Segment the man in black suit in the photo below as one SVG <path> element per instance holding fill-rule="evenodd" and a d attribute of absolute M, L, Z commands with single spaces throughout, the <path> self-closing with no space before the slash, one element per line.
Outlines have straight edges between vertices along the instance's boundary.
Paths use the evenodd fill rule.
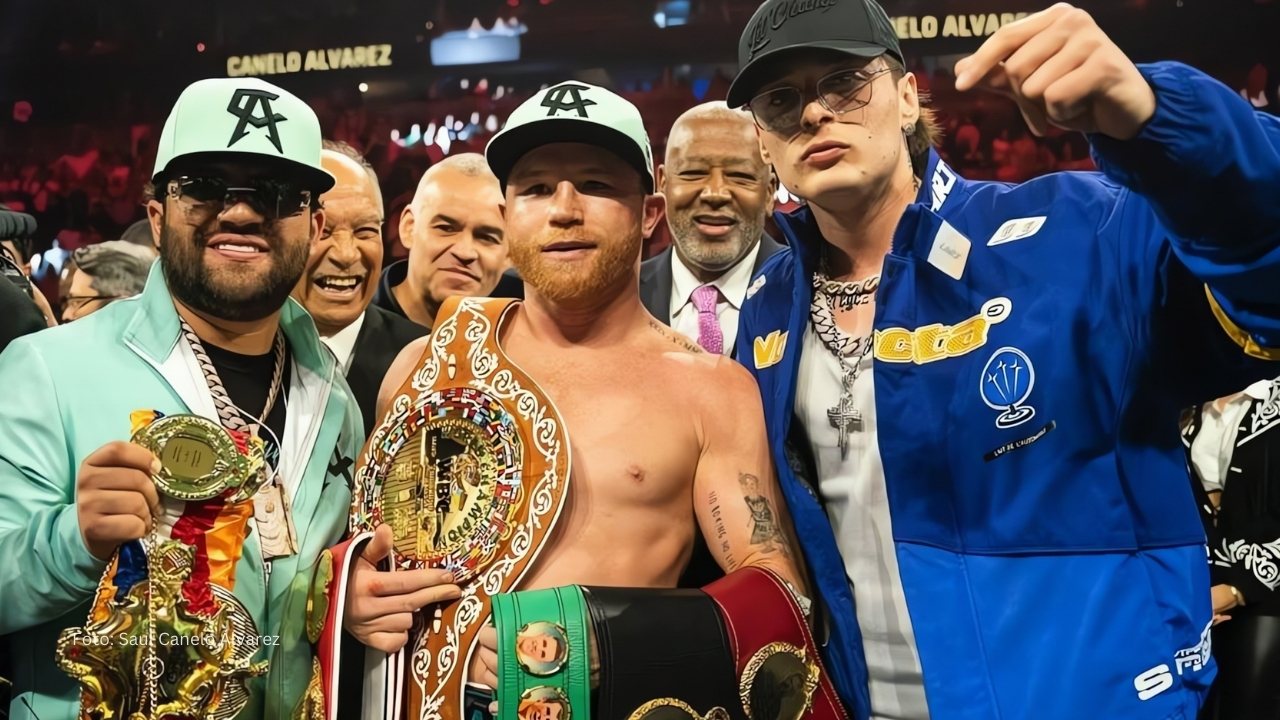
<path fill-rule="evenodd" d="M 658 167 L 658 183 L 667 200 L 667 219 L 674 245 L 641 265 L 640 298 L 650 313 L 714 353 L 732 356 L 737 331 L 739 310 L 749 291 L 751 280 L 767 258 L 782 247 L 763 232 L 777 186 L 770 168 L 761 157 L 751 115 L 728 108 L 723 102 L 709 102 L 690 109 L 677 119 L 669 134 L 664 163 Z"/>
<path fill-rule="evenodd" d="M 311 313 L 322 339 L 338 360 L 363 416 L 367 436 L 378 420 L 374 411 L 378 389 L 393 359 L 409 342 L 426 334 L 427 329 L 370 303 L 379 281 L 384 252 L 383 237 L 384 207 L 376 174 L 359 153 L 344 143 L 325 141 L 321 165 L 336 177 L 338 183 L 321 197 L 326 211 L 326 224 L 321 239 L 312 245 L 307 268 L 293 295 Z"/>

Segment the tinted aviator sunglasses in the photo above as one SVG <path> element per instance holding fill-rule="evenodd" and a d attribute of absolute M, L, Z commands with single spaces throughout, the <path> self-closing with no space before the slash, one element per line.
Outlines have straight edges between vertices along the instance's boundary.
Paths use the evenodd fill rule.
<path fill-rule="evenodd" d="M 300 214 L 312 205 L 312 192 L 293 182 L 265 179 L 253 179 L 242 185 L 231 185 L 225 178 L 210 175 L 206 176 L 179 176 L 168 181 L 167 192 L 172 199 L 185 199 L 198 204 L 204 209 L 216 215 L 239 202 L 246 202 L 258 213 L 268 220 L 290 217 Z"/>
<path fill-rule="evenodd" d="M 816 97 L 823 107 L 838 117 L 866 106 L 871 101 L 873 81 L 881 75 L 892 72 L 892 67 L 883 66 L 869 71 L 865 68 L 837 70 L 818 79 L 814 87 Z M 759 129 L 784 137 L 792 137 L 801 131 L 804 108 L 808 102 L 806 90 L 795 86 L 779 86 L 761 93 L 750 100 L 748 106 Z"/>

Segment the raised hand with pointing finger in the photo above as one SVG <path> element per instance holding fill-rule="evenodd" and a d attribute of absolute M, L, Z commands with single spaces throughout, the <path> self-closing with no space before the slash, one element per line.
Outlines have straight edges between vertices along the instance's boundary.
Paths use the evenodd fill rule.
<path fill-rule="evenodd" d="M 1121 141 L 1134 137 L 1155 113 L 1156 94 L 1134 64 L 1084 10 L 1060 3 L 1000 28 L 975 53 L 956 63 L 956 89 L 963 92 L 980 86 L 1014 98 L 1032 131 L 1042 136 L 1051 125 L 1064 129 L 1105 135 Z"/>
<path fill-rule="evenodd" d="M 956 91 L 990 90 L 1014 99 L 1032 132 L 1083 133 L 1096 171 L 1050 172 L 1019 183 L 973 179 L 940 155 L 935 110 L 911 69 L 920 66 L 896 31 L 903 26 L 876 0 L 764 0 L 743 30 L 726 103 L 752 112 L 761 149 L 783 185 L 805 200 L 805 208 L 775 218 L 788 247 L 761 269 L 739 315 L 740 335 L 758 343 L 740 358 L 759 380 L 768 434 L 778 457 L 777 474 L 817 593 L 827 608 L 826 672 L 857 717 L 1033 717 L 1039 719 L 1196 717 L 1213 677 L 1219 632 L 1241 632 L 1240 614 L 1212 630 L 1237 597 L 1209 588 L 1204 533 L 1189 494 L 1168 483 L 1188 466 L 1174 427 L 1181 408 L 1276 376 L 1280 349 L 1280 118 L 1258 111 L 1227 85 L 1183 62 L 1133 62 L 1085 10 L 1059 3 L 994 30 L 954 67 Z M 855 502 L 823 491 L 874 467 L 873 502 Z M 964 588 L 971 600 L 944 604 L 920 588 Z M 971 341 L 955 333 L 963 316 L 984 327 Z M 859 527 L 882 528 L 871 548 Z M 1109 586 L 1105 605 L 1083 601 Z M 907 631 L 885 638 L 884 623 Z M 837 302 L 860 292 L 866 301 Z"/>

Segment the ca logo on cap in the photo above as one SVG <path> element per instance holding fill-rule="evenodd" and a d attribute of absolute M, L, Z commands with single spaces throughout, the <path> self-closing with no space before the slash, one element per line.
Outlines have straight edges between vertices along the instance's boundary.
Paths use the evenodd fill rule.
<path fill-rule="evenodd" d="M 284 154 L 277 129 L 277 123 L 284 122 L 288 119 L 277 113 L 273 113 L 270 102 L 279 98 L 279 95 L 260 89 L 238 89 L 234 94 L 227 109 L 228 113 L 240 119 L 227 145 L 229 149 L 248 134 L 248 125 L 258 128 L 267 128 L 269 138 L 277 151 Z M 261 106 L 261 114 L 254 113 Z"/>
<path fill-rule="evenodd" d="M 543 107 L 550 108 L 547 117 L 554 117 L 560 112 L 576 111 L 581 118 L 588 118 L 587 107 L 597 104 L 596 102 L 582 97 L 582 91 L 589 90 L 588 86 L 573 84 L 564 84 L 551 89 L 541 103 Z"/>

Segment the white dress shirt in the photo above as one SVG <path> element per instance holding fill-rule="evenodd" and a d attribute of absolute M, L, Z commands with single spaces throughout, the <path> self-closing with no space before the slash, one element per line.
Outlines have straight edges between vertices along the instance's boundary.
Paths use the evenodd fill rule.
<path fill-rule="evenodd" d="M 1271 381 L 1264 380 L 1255 383 L 1222 403 L 1216 400 L 1205 404 L 1201 416 L 1201 426 L 1191 445 L 1191 461 L 1206 491 L 1219 491 L 1224 490 L 1231 458 L 1235 450 L 1239 426 L 1250 404 L 1256 400 L 1264 400 L 1269 397 Z"/>
<path fill-rule="evenodd" d="M 739 314 L 746 295 L 760 247 L 758 241 L 754 248 L 734 265 L 709 284 L 716 286 L 720 293 L 716 308 L 717 320 L 723 335 L 723 355 L 731 355 L 738 329 Z M 699 324 L 698 311 L 692 300 L 692 293 L 703 284 L 694 275 L 681 261 L 675 250 L 671 253 L 672 269 L 672 290 L 670 302 L 671 327 L 697 343 L 699 338 Z"/>
<path fill-rule="evenodd" d="M 354 322 L 331 336 L 321 338 L 322 342 L 332 351 L 343 374 L 345 376 L 349 370 L 354 353 L 354 346 L 363 324 L 366 314 L 362 312 Z"/>

